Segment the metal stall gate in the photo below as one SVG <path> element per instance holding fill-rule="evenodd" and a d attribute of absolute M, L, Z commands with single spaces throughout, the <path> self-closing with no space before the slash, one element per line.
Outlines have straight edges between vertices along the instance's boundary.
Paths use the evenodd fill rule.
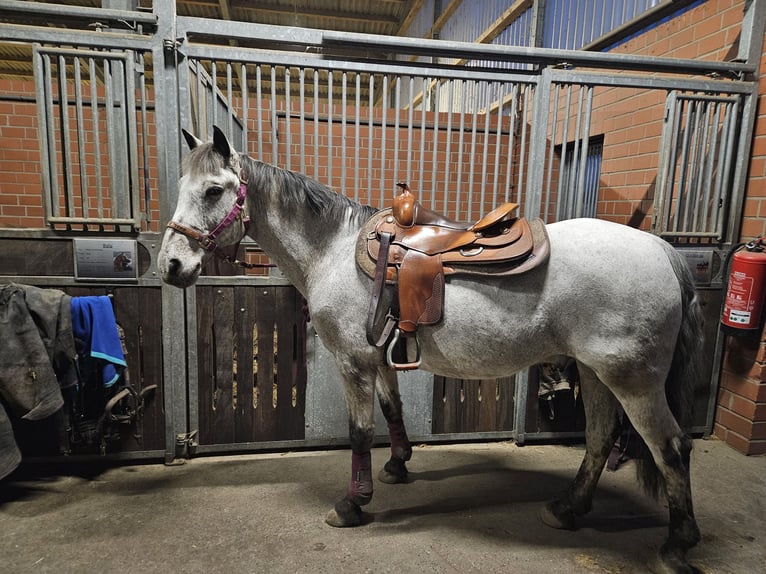
<path fill-rule="evenodd" d="M 307 322 L 301 295 L 279 274 L 225 276 L 212 267 L 194 288 L 183 291 L 160 284 L 155 264 L 164 220 L 169 220 L 176 202 L 183 127 L 204 139 L 217 124 L 239 149 L 252 157 L 304 173 L 358 201 L 381 207 L 392 199 L 396 181 L 407 181 L 423 203 L 456 219 L 474 219 L 506 200 L 522 204 L 522 215 L 553 220 L 579 216 L 609 217 L 661 234 L 687 253 L 690 262 L 703 261 L 698 277 L 708 319 L 710 357 L 721 357 L 715 327 L 720 299 L 720 255 L 736 240 L 757 94 L 755 56 L 727 63 L 367 35 L 176 16 L 174 2 L 157 0 L 152 13 L 112 13 L 115 22 L 135 22 L 131 32 L 55 29 L 16 24 L 3 27 L 1 39 L 41 44 L 35 49 L 45 205 L 47 231 L 2 231 L 6 253 L 29 247 L 41 256 L 3 260 L 5 279 L 46 286 L 113 292 L 122 317 L 138 309 L 135 346 L 142 378 L 159 386 L 150 447 L 140 448 L 130 456 L 164 456 L 167 462 L 189 454 L 339 444 L 349 440 L 342 391 L 333 361 Z M 414 440 L 515 439 L 521 441 L 579 436 L 583 424 L 574 392 L 555 399 L 559 416 L 551 418 L 550 403 L 538 398 L 538 383 L 548 365 L 496 381 L 450 380 L 417 371 L 400 377 L 408 431 Z M 73 238 L 85 236 L 135 239 L 140 270 L 130 282 L 84 282 L 73 274 Z M 711 431 L 718 366 L 714 358 L 698 391 L 697 433 Z M 95 160 L 80 161 L 90 138 L 97 140 Z M 246 258 L 263 260 L 255 244 L 244 244 Z M 108 174 L 114 181 L 93 187 Z"/>

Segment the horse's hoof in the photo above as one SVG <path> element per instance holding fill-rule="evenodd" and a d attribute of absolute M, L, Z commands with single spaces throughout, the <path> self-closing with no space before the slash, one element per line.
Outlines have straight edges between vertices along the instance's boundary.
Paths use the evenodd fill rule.
<path fill-rule="evenodd" d="M 406 483 L 408 479 L 408 473 L 405 462 L 401 459 L 391 458 L 380 472 L 378 478 L 382 483 L 391 484 L 397 484 Z"/>
<path fill-rule="evenodd" d="M 362 512 L 360 507 L 346 497 L 336 504 L 334 508 L 326 515 L 325 522 L 329 525 L 335 527 L 351 527 L 360 525 L 362 522 Z"/>
<path fill-rule="evenodd" d="M 574 513 L 570 510 L 565 510 L 561 508 L 562 504 L 560 501 L 553 501 L 545 505 L 540 512 L 540 517 L 543 523 L 550 527 L 558 529 L 575 530 L 576 528 Z"/>
<path fill-rule="evenodd" d="M 677 548 L 672 548 L 665 545 L 648 565 L 651 572 L 655 574 L 698 574 L 700 571 L 689 564 L 685 558 L 685 552 Z"/>

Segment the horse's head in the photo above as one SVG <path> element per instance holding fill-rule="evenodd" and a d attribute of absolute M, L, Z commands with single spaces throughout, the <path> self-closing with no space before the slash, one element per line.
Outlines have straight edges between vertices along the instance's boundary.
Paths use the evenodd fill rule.
<path fill-rule="evenodd" d="M 165 233 L 159 255 L 158 266 L 164 281 L 175 286 L 183 288 L 193 285 L 200 273 L 204 260 L 219 248 L 238 243 L 245 234 L 246 228 L 243 206 L 245 198 L 245 185 L 240 176 L 240 158 L 219 128 L 214 127 L 213 143 L 204 143 L 184 130 L 183 133 L 191 151 L 184 160 L 183 174 L 179 182 L 178 200 L 175 213 Z"/>

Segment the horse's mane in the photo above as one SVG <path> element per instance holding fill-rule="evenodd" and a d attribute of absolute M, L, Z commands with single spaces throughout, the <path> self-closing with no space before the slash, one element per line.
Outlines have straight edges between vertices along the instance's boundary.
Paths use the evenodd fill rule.
<path fill-rule="evenodd" d="M 254 185 L 256 189 L 263 189 L 267 187 L 272 187 L 285 208 L 305 204 L 313 213 L 330 223 L 336 223 L 345 217 L 349 223 L 362 224 L 378 211 L 375 207 L 361 204 L 300 173 L 280 168 L 270 164 L 255 160 L 243 155 L 240 160 L 248 169 L 250 174 L 249 185 Z"/>

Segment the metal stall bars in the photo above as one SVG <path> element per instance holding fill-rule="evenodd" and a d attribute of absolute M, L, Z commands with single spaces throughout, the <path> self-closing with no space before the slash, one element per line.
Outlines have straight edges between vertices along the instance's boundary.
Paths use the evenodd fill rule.
<path fill-rule="evenodd" d="M 140 193 L 138 146 L 139 133 L 137 125 L 136 76 L 144 71 L 135 69 L 136 54 L 132 51 L 110 52 L 82 49 L 45 47 L 35 43 L 33 53 L 43 172 L 45 218 L 49 225 L 63 224 L 68 228 L 76 224 L 84 226 L 125 225 L 139 230 L 142 220 Z M 141 109 L 145 110 L 145 103 L 142 98 Z"/>

